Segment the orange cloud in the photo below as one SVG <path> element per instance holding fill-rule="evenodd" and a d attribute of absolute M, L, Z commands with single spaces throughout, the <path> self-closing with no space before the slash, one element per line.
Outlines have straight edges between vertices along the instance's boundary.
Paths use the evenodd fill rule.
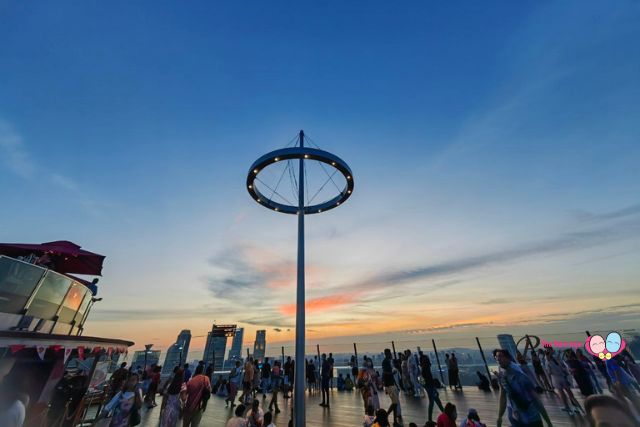
<path fill-rule="evenodd" d="M 348 293 L 336 294 L 307 300 L 305 306 L 307 314 L 308 313 L 316 312 L 348 304 L 353 303 L 355 298 L 360 294 L 352 292 L 353 293 Z M 284 315 L 290 316 L 296 314 L 296 304 L 287 304 L 279 306 L 279 311 Z"/>

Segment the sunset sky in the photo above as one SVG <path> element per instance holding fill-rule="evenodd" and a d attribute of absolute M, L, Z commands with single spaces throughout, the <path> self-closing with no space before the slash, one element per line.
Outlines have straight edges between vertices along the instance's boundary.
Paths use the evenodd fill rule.
<path fill-rule="evenodd" d="M 354 195 L 341 208 L 307 218 L 307 343 L 331 343 L 337 348 L 351 342 L 425 341 L 437 336 L 450 340 L 528 330 L 546 335 L 597 330 L 639 328 L 640 292 L 640 2 L 472 2 L 454 4 L 430 2 L 226 2 L 115 2 L 4 2 L 0 8 L 0 190 L 0 242 L 42 242 L 67 239 L 107 256 L 97 304 L 87 325 L 86 335 L 124 338 L 165 349 L 183 328 L 204 336 L 213 322 L 244 325 L 246 343 L 253 342 L 256 329 L 267 329 L 267 342 L 289 345 L 294 336 L 296 217 L 265 210 L 250 198 L 244 186 L 248 167 L 262 154 L 285 146 L 301 128 L 319 145 L 348 161 L 356 178 Z M 193 340 L 194 351 L 204 348 L 204 337 Z"/>

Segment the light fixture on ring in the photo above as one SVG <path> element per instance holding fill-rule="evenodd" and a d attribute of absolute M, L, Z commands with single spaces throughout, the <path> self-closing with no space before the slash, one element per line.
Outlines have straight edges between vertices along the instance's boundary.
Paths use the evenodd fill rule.
<path fill-rule="evenodd" d="M 305 366 L 305 284 L 304 261 L 304 219 L 305 215 L 325 212 L 341 205 L 352 195 L 354 187 L 353 173 L 347 164 L 341 158 L 324 150 L 304 146 L 305 135 L 302 129 L 298 135 L 299 146 L 281 149 L 270 152 L 261 157 L 252 164 L 247 175 L 246 184 L 247 190 L 253 199 L 263 206 L 279 213 L 294 214 L 298 215 L 298 246 L 296 317 L 296 336 L 295 359 L 296 366 Z M 297 182 L 298 196 L 298 206 L 278 202 L 259 191 L 255 183 L 260 180 L 259 175 L 267 166 L 287 160 L 299 160 L 299 182 Z M 324 202 L 313 205 L 305 205 L 304 199 L 305 191 L 305 161 L 317 161 L 334 169 L 343 175 L 346 185 L 341 189 L 334 183 L 339 190 L 337 195 Z M 306 426 L 305 405 L 305 375 L 296 375 L 295 379 L 293 408 L 296 427 L 302 427 Z M 277 184 L 275 189 L 270 188 L 272 195 L 277 194 Z M 325 170 L 331 181 L 333 176 L 328 174 Z"/>

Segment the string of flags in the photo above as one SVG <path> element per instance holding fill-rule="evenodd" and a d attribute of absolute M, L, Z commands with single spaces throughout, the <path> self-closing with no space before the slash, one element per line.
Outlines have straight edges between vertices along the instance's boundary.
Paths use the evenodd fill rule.
<path fill-rule="evenodd" d="M 127 353 L 127 347 L 104 347 L 96 346 L 92 348 L 88 348 L 84 346 L 79 346 L 67 347 L 60 345 L 44 345 L 28 346 L 21 344 L 9 345 L 11 354 L 15 354 L 27 348 L 35 348 L 40 359 L 43 360 L 48 349 L 56 353 L 62 351 L 64 352 L 64 362 L 65 364 L 75 349 L 77 352 L 77 356 L 81 361 L 88 357 L 99 354 L 104 351 L 110 358 L 115 351 L 116 354 Z"/>

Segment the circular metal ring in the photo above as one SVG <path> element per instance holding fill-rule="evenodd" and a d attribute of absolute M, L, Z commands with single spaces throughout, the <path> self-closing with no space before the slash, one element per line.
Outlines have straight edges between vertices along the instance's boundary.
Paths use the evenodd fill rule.
<path fill-rule="evenodd" d="M 350 168 L 342 159 L 328 152 L 318 149 L 307 147 L 291 147 L 277 150 L 267 153 L 254 162 L 248 173 L 246 183 L 249 194 L 260 204 L 275 211 L 290 214 L 298 214 L 299 206 L 287 205 L 276 202 L 268 198 L 256 189 L 254 182 L 260 171 L 271 164 L 281 161 L 294 159 L 313 160 L 319 161 L 333 167 L 342 173 L 346 181 L 346 187 L 334 198 L 323 203 L 304 207 L 304 215 L 319 213 L 332 209 L 340 205 L 350 197 L 353 191 L 354 185 L 354 179 Z"/>

